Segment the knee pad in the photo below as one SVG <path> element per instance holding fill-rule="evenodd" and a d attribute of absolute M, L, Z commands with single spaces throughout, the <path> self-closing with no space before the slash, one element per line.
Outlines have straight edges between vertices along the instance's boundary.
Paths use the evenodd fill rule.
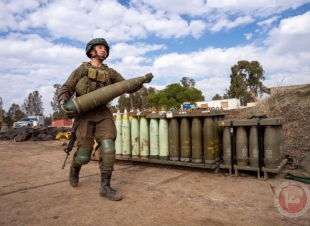
<path fill-rule="evenodd" d="M 100 143 L 100 148 L 102 159 L 102 163 L 103 161 L 104 166 L 109 167 L 110 167 L 114 166 L 115 156 L 115 152 L 116 152 L 114 144 L 114 141 L 111 139 L 105 139 L 107 140 L 102 140 Z"/>
<path fill-rule="evenodd" d="M 79 148 L 76 153 L 76 158 L 75 156 L 74 162 L 78 164 L 83 165 L 87 164 L 91 159 L 91 154 L 92 150 L 90 149 L 79 147 Z"/>

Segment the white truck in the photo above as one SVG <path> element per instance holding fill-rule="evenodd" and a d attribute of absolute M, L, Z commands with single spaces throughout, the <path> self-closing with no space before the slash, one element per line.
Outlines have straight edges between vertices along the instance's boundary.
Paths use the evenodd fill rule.
<path fill-rule="evenodd" d="M 44 116 L 28 116 L 27 118 L 23 118 L 18 121 L 13 123 L 13 129 L 18 128 L 25 126 L 35 127 L 36 126 L 44 126 Z"/>

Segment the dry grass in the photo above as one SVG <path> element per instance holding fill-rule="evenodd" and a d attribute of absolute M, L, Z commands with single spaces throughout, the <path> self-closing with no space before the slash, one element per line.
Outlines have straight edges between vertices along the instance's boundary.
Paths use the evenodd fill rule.
<path fill-rule="evenodd" d="M 301 88 L 289 90 L 285 90 L 280 89 L 273 95 L 261 101 L 254 107 L 232 110 L 231 110 L 227 116 L 228 119 L 234 119 L 247 118 L 253 115 L 267 115 L 267 117 L 280 116 L 284 118 L 284 123 L 282 127 L 286 134 L 285 145 L 286 154 L 293 158 L 293 165 L 298 166 L 300 162 L 310 151 L 310 85 Z"/>

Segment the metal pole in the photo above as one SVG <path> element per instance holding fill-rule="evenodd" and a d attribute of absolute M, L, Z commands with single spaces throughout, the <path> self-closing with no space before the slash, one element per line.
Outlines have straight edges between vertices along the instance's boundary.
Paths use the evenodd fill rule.
<path fill-rule="evenodd" d="M 233 121 L 230 121 L 230 125 L 231 141 L 231 169 L 233 172 L 234 166 L 234 145 L 233 130 Z"/>
<path fill-rule="evenodd" d="M 260 121 L 260 117 L 258 117 L 257 120 L 258 134 L 259 152 L 259 170 L 262 171 L 262 167 L 263 155 L 261 154 L 263 154 L 262 150 L 263 151 L 262 139 L 261 130 Z"/>

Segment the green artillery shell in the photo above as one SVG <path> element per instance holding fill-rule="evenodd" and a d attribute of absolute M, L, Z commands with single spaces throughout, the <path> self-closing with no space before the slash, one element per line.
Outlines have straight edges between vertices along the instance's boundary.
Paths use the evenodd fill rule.
<path fill-rule="evenodd" d="M 223 155 L 224 165 L 231 165 L 231 152 L 232 148 L 231 143 L 231 139 L 230 128 L 226 126 L 223 131 Z"/>
<path fill-rule="evenodd" d="M 139 131 L 140 133 L 139 125 L 139 121 L 137 116 L 132 116 L 131 123 L 130 122 L 131 132 L 131 149 L 132 157 L 140 157 L 140 136 Z"/>
<path fill-rule="evenodd" d="M 215 145 L 214 128 L 213 119 L 210 117 L 206 117 L 204 120 L 203 134 L 204 146 L 204 160 L 205 164 L 213 164 L 216 162 L 215 155 Z"/>
<path fill-rule="evenodd" d="M 159 153 L 159 124 L 158 119 L 154 118 L 151 118 L 150 121 L 150 128 L 149 126 L 150 132 L 150 158 L 153 159 L 158 159 Z"/>
<path fill-rule="evenodd" d="M 169 158 L 169 139 L 168 122 L 166 118 L 160 118 L 159 121 L 159 159 L 164 160 L 168 160 Z"/>
<path fill-rule="evenodd" d="M 125 109 L 124 111 L 122 123 L 122 155 L 125 156 L 129 156 L 131 155 L 130 138 L 130 126 L 128 118 L 127 110 Z"/>
<path fill-rule="evenodd" d="M 220 160 L 223 155 L 223 131 L 224 127 L 222 126 L 218 126 L 219 143 L 219 154 Z M 220 123 L 223 119 L 223 117 L 221 116 L 217 116 L 218 123 L 219 121 Z"/>
<path fill-rule="evenodd" d="M 153 75 L 151 74 L 147 74 L 144 76 L 138 77 L 131 79 L 125 80 L 118 83 L 112 84 L 89 93 L 79 97 L 73 99 L 67 102 L 66 105 L 69 111 L 74 111 L 77 115 L 102 105 L 108 103 L 117 97 L 123 94 L 131 91 L 140 86 L 144 83 L 152 81 Z"/>
<path fill-rule="evenodd" d="M 215 160 L 218 161 L 219 161 L 221 156 L 220 152 L 219 137 L 219 130 L 217 117 L 215 117 L 217 116 L 213 117 L 213 121 L 214 127 L 213 125 L 214 131 L 214 144 Z"/>
<path fill-rule="evenodd" d="M 191 161 L 191 146 L 190 127 L 189 118 L 182 118 L 181 121 L 180 132 L 181 150 L 181 154 L 180 161 L 188 162 Z"/>
<path fill-rule="evenodd" d="M 116 156 L 120 156 L 122 153 L 122 120 L 121 115 L 119 109 L 117 112 L 115 123 L 117 131 L 117 136 L 115 141 L 116 155 Z"/>
<path fill-rule="evenodd" d="M 258 168 L 259 166 L 259 149 L 258 134 L 258 130 L 257 126 L 253 126 L 250 128 L 249 139 L 249 152 L 250 166 L 253 167 Z"/>
<path fill-rule="evenodd" d="M 198 163 L 202 163 L 202 153 L 203 149 L 202 138 L 202 126 L 201 121 L 198 117 L 194 117 L 192 121 L 191 133 L 192 143 L 192 162 Z"/>
<path fill-rule="evenodd" d="M 236 136 L 236 158 L 237 166 L 247 166 L 248 164 L 248 139 L 246 130 L 244 126 L 239 126 L 241 127 L 237 127 Z"/>
<path fill-rule="evenodd" d="M 275 169 L 278 167 L 279 163 L 280 156 L 278 147 L 278 143 L 276 129 L 274 126 L 266 126 L 264 136 L 264 158 L 265 166 L 266 168 Z"/>
<path fill-rule="evenodd" d="M 146 120 L 145 116 L 141 116 L 140 119 L 140 157 L 143 158 L 149 158 L 149 131 L 147 119 Z"/>
<path fill-rule="evenodd" d="M 170 152 L 169 157 L 170 155 L 170 160 L 175 161 L 179 161 L 180 157 L 180 132 L 179 123 L 178 119 L 174 118 L 172 118 L 170 124 L 169 135 L 170 143 L 169 141 L 170 147 Z"/>

